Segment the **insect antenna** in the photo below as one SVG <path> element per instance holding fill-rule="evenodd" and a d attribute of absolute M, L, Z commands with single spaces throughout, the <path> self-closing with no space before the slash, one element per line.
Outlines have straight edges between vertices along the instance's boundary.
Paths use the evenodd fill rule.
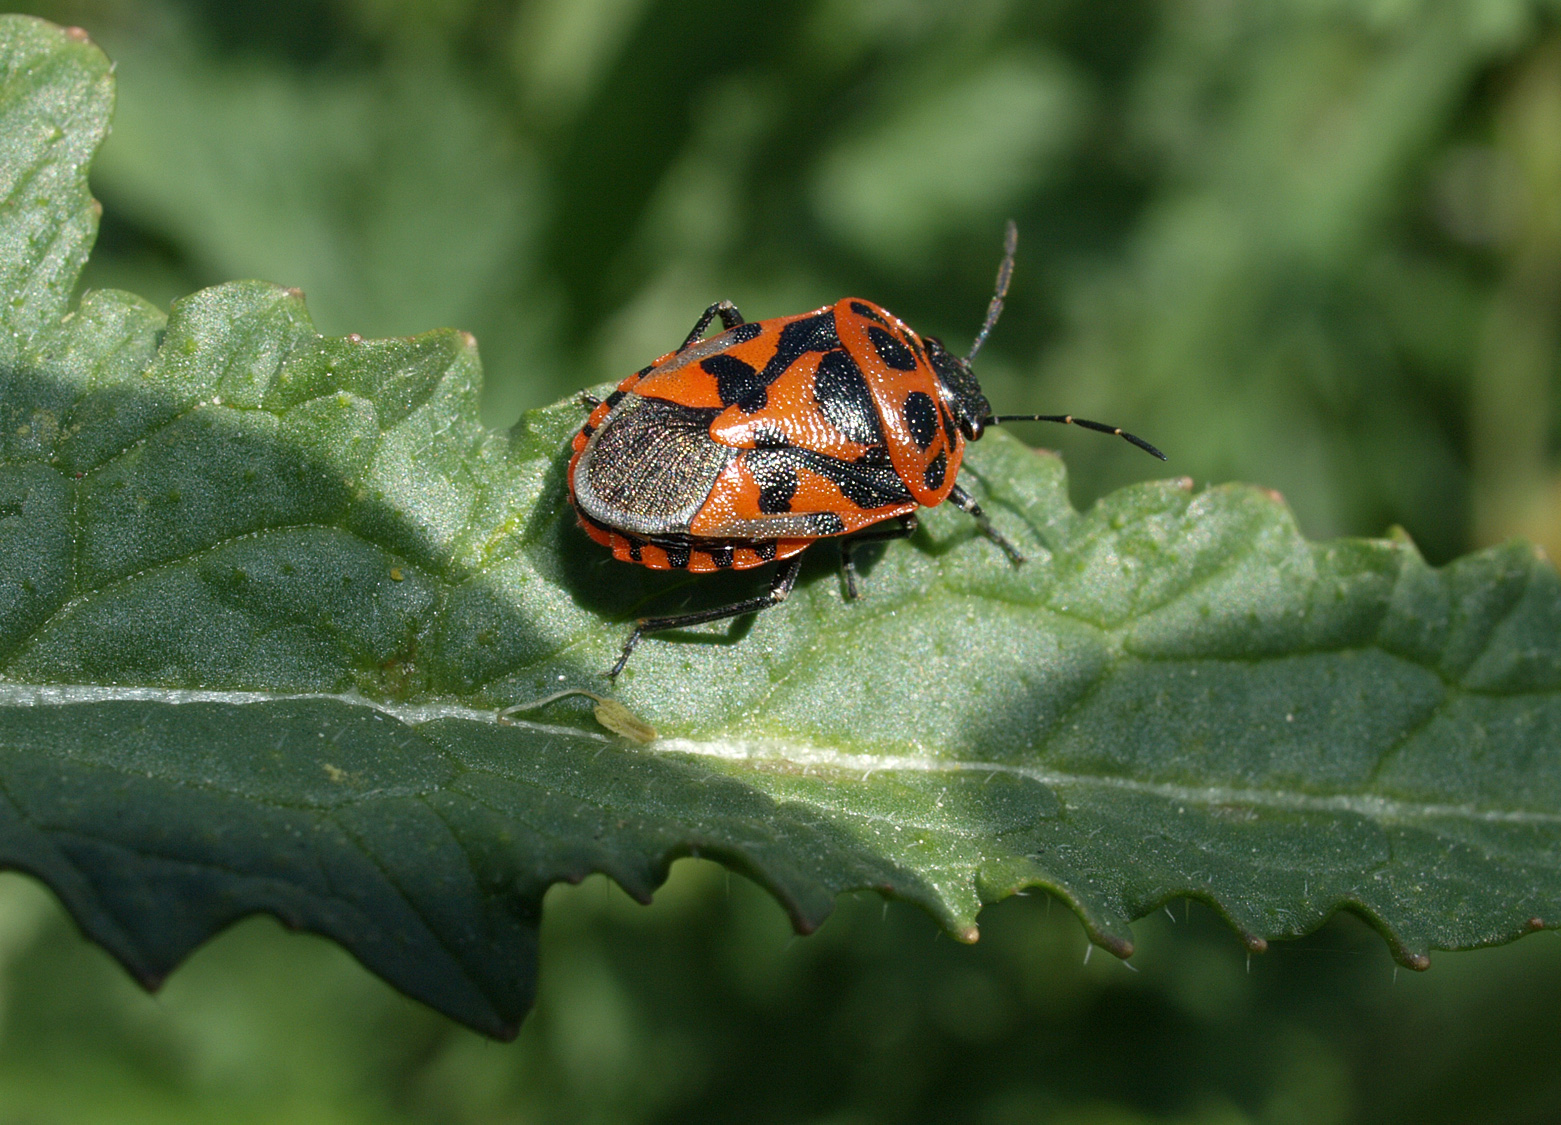
<path fill-rule="evenodd" d="M 1002 311 L 1012 275 L 1017 245 L 1017 227 L 1014 221 L 1009 219 L 1005 229 L 1004 256 L 999 268 L 994 294 L 990 301 L 984 323 L 965 359 L 968 364 L 981 349 Z"/>
<path fill-rule="evenodd" d="M 1017 225 L 1011 218 L 1005 226 L 1004 255 L 998 271 L 994 294 L 990 301 L 984 323 L 964 361 L 967 365 L 974 358 L 984 344 L 1003 309 L 1013 270 L 1017 246 Z M 1118 427 L 1065 415 L 993 415 L 982 420 L 982 426 L 1019 421 L 1039 421 L 1075 425 L 1094 431 L 1118 436 L 1163 461 L 1168 460 L 1165 454 L 1148 442 Z"/>
<path fill-rule="evenodd" d="M 990 416 L 983 420 L 983 425 L 989 425 L 1020 421 L 1034 421 L 1076 425 L 1094 431 L 1118 436 L 1163 461 L 1168 459 L 1165 454 L 1153 445 L 1131 433 L 1117 427 L 1068 415 L 1005 415 L 1003 416 Z"/>

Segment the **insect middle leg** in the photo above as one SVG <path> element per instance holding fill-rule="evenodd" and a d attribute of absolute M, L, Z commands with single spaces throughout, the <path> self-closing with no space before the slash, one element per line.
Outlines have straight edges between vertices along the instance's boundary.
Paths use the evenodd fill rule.
<path fill-rule="evenodd" d="M 646 634 L 681 628 L 709 622 L 738 617 L 770 608 L 786 600 L 795 585 L 802 563 L 802 553 L 781 563 L 774 576 L 767 594 L 729 605 L 681 614 L 639 619 L 624 645 L 618 660 L 606 674 L 610 678 L 615 678 L 622 670 L 641 637 Z"/>
<path fill-rule="evenodd" d="M 730 329 L 746 322 L 734 304 L 728 300 L 723 300 L 713 304 L 707 308 L 697 321 L 694 327 L 677 351 L 681 352 L 700 339 L 714 318 L 719 316 L 724 329 Z"/>
<path fill-rule="evenodd" d="M 1026 561 L 1014 545 L 1005 538 L 994 526 L 976 501 L 956 483 L 949 494 L 948 500 L 973 518 L 981 532 L 1003 550 L 1016 566 Z"/>
<path fill-rule="evenodd" d="M 854 555 L 857 548 L 867 543 L 887 541 L 908 537 L 916 531 L 919 526 L 917 516 L 913 513 L 898 517 L 898 525 L 890 527 L 875 526 L 842 539 L 840 544 L 841 556 L 841 570 L 848 600 L 854 600 L 860 597 L 856 579 Z"/>

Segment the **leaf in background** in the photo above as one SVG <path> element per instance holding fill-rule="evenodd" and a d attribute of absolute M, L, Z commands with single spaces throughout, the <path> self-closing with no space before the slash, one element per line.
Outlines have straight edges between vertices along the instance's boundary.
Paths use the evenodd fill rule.
<path fill-rule="evenodd" d="M 333 938 L 398 988 L 490 1034 L 512 1033 L 532 997 L 537 913 L 548 885 L 600 870 L 646 899 L 680 855 L 716 857 L 772 889 L 802 931 L 818 925 L 841 890 L 867 887 L 920 904 L 968 941 L 981 905 L 1033 886 L 1059 893 L 1103 946 L 1130 953 L 1129 920 L 1178 895 L 1210 901 L 1253 947 L 1311 929 L 1341 908 L 1370 918 L 1405 964 L 1424 966 L 1428 950 L 1502 942 L 1561 917 L 1560 583 L 1530 548 L 1515 544 L 1432 572 L 1406 541 L 1306 544 L 1274 495 L 1165 482 L 1120 491 L 1082 516 L 1068 506 L 1061 462 L 994 434 L 970 455 L 970 483 L 1032 561 L 1013 569 L 955 512 L 932 510 L 916 540 L 881 552 L 864 603 L 844 604 L 825 548 L 787 605 L 730 629 L 647 640 L 621 681 L 617 698 L 667 736 L 650 751 L 610 738 L 563 701 L 537 721 L 496 723 L 496 708 L 595 686 L 639 607 L 718 602 L 753 587 L 752 575 L 696 580 L 617 565 L 577 532 L 563 490 L 563 449 L 581 414 L 573 403 L 535 412 L 507 442 L 477 424 L 474 341 L 455 331 L 377 343 L 317 336 L 296 292 L 248 282 L 201 291 L 162 313 L 122 292 L 68 299 L 96 226 L 85 166 L 108 121 L 108 62 L 81 37 L 26 18 L 0 21 L 0 178 L 10 203 L 0 217 L 7 294 L 0 364 L 0 861 L 44 878 L 88 932 L 148 983 L 231 920 L 259 910 Z"/>
<path fill-rule="evenodd" d="M 1424 531 L 1432 557 L 1448 558 L 1466 539 L 1455 512 L 1466 510 L 1462 444 L 1470 393 L 1444 394 L 1442 385 L 1468 380 L 1480 283 L 1455 259 L 1428 251 L 1427 238 L 1409 234 L 1427 210 L 1423 165 L 1431 138 L 1456 145 L 1482 73 L 1511 51 L 1523 4 L 1327 14 L 1305 4 L 1284 4 L 1266 17 L 1246 8 L 1226 19 L 1175 7 L 1139 74 L 1132 120 L 1146 161 L 1165 171 L 1122 252 L 1075 282 L 1060 343 L 1041 360 L 1049 393 L 1086 417 L 1156 399 L 1160 440 L 1186 452 L 1184 465 L 1197 479 L 1221 479 L 1241 471 L 1284 489 L 1306 528 L 1325 534 L 1397 521 Z M 1456 339 L 1454 358 L 1424 356 L 1426 336 Z M 1020 385 L 1002 399 L 1006 409 L 1042 409 Z M 1084 449 L 1090 467 L 1101 466 L 1103 451 Z M 1106 479 L 1123 479 L 1122 468 L 1110 464 Z"/>
<path fill-rule="evenodd" d="M 208 277 L 265 277 L 303 288 L 322 324 L 367 335 L 404 335 L 434 324 L 480 328 L 486 350 L 508 370 L 538 351 L 526 342 L 540 335 L 538 301 L 517 299 L 528 289 L 543 208 L 542 177 L 536 161 L 496 110 L 456 71 L 422 56 L 380 70 L 296 74 L 259 56 L 217 62 L 202 58 L 189 36 L 162 35 L 147 43 L 130 36 L 116 60 L 121 75 L 133 75 L 116 114 L 113 134 L 93 175 L 100 191 L 139 223 L 167 234 Z M 488 404 L 496 417 L 515 418 L 520 405 Z"/>
<path fill-rule="evenodd" d="M 904 74 L 902 83 L 879 97 L 883 105 L 895 107 L 876 128 L 837 147 L 822 158 L 812 193 L 819 215 L 838 240 L 885 262 L 897 272 L 923 270 L 932 266 L 932 247 L 951 229 L 975 225 L 1016 206 L 1023 194 L 1051 177 L 1085 122 L 1089 91 L 1083 82 L 1055 57 L 1014 55 L 985 62 L 977 74 L 946 85 L 931 83 L 919 67 Z"/>

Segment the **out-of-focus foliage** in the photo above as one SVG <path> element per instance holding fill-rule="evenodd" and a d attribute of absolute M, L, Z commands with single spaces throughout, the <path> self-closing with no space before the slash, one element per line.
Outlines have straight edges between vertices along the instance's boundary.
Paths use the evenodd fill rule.
<path fill-rule="evenodd" d="M 730 296 L 751 316 L 778 315 L 858 292 L 957 344 L 976 329 L 1007 215 L 1022 227 L 1021 272 L 979 374 L 1002 410 L 1070 410 L 1127 424 L 1172 452 L 1174 467 L 1199 479 L 1247 479 L 1282 489 L 1314 538 L 1405 524 L 1434 562 L 1519 532 L 1561 550 L 1556 361 L 1561 312 L 1561 22 L 1554 5 L 1520 0 L 1120 4 L 929 0 L 549 0 L 516 6 L 478 0 L 211 0 L 65 0 L 23 8 L 89 30 L 119 63 L 120 111 L 93 184 L 108 213 L 90 279 L 166 300 L 217 280 L 253 275 L 303 287 L 323 331 L 387 335 L 451 324 L 477 333 L 488 370 L 490 421 L 635 368 L 676 341 L 709 300 Z M 1393 980 L 1385 954 L 1344 925 L 1240 973 L 1239 951 L 1220 931 L 1160 931 L 1167 967 L 1135 977 L 1103 958 L 1081 970 L 1072 919 L 1049 926 L 1024 902 L 995 910 L 975 951 L 936 942 L 925 920 L 868 904 L 789 947 L 773 906 L 692 878 L 647 913 L 577 890 L 549 917 L 541 1007 L 513 1047 L 484 1046 L 393 997 L 329 949 L 251 922 L 174 980 L 162 1005 L 120 990 L 101 956 L 72 944 L 29 890 L 0 909 L 8 977 L 0 1066 L 0 1119 L 239 1120 L 502 1120 L 524 1114 L 578 1120 L 994 1120 L 1137 1121 L 1554 1120 L 1561 1112 L 1554 1013 L 1561 973 L 1549 934 L 1491 954 L 1441 958 L 1426 978 Z M 1026 435 L 1065 446 L 1084 500 L 1143 470 L 1119 445 L 1066 431 Z"/>
<path fill-rule="evenodd" d="M 540 1001 L 513 1044 L 486 1041 L 393 992 L 324 940 L 285 934 L 268 918 L 245 922 L 184 965 L 157 998 L 148 997 L 98 951 L 76 940 L 42 890 L 11 875 L 0 879 L 0 980 L 5 1032 L 0 1041 L 0 1122 L 312 1123 L 677 1122 L 1058 1122 L 1062 1125 L 1339 1125 L 1346 1123 L 1552 1122 L 1561 1103 L 1553 1020 L 1561 995 L 1556 935 L 1547 933 L 1500 949 L 1440 956 L 1430 973 L 1396 972 L 1377 936 L 1344 918 L 1317 935 L 1250 958 L 1205 909 L 1178 902 L 1141 926 L 1136 973 L 1103 953 L 1087 961 L 1075 918 L 1039 898 L 1013 899 L 988 911 L 978 946 L 951 943 L 921 911 L 866 895 L 848 899 L 817 935 L 797 939 L 773 899 L 714 865 L 685 860 L 648 911 L 601 878 L 551 891 L 544 914 Z"/>

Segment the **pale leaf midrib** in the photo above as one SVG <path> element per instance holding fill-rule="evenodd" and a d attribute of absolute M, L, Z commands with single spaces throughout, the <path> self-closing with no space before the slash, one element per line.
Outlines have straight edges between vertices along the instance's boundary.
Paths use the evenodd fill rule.
<path fill-rule="evenodd" d="M 1382 823 L 1420 823 L 1455 820 L 1481 824 L 1561 827 L 1561 812 L 1483 807 L 1475 804 L 1416 801 L 1363 793 L 1318 793 L 1276 788 L 1181 784 L 1102 774 L 1087 775 L 1032 766 L 910 755 L 854 753 L 795 741 L 664 738 L 642 752 L 682 754 L 725 761 L 751 763 L 754 767 L 828 771 L 867 780 L 875 773 L 1007 774 L 1055 788 L 1066 805 L 1076 804 L 1079 793 L 1094 789 L 1143 796 L 1178 805 L 1351 815 Z M 167 704 L 214 703 L 238 705 L 319 700 L 372 709 L 413 727 L 443 719 L 499 725 L 498 710 L 443 703 L 408 704 L 374 700 L 356 693 L 298 693 L 177 689 L 88 685 L 34 685 L 0 681 L 0 708 L 65 706 L 111 702 L 147 702 Z M 626 746 L 609 735 L 564 725 L 509 718 L 503 723 L 524 731 Z"/>

